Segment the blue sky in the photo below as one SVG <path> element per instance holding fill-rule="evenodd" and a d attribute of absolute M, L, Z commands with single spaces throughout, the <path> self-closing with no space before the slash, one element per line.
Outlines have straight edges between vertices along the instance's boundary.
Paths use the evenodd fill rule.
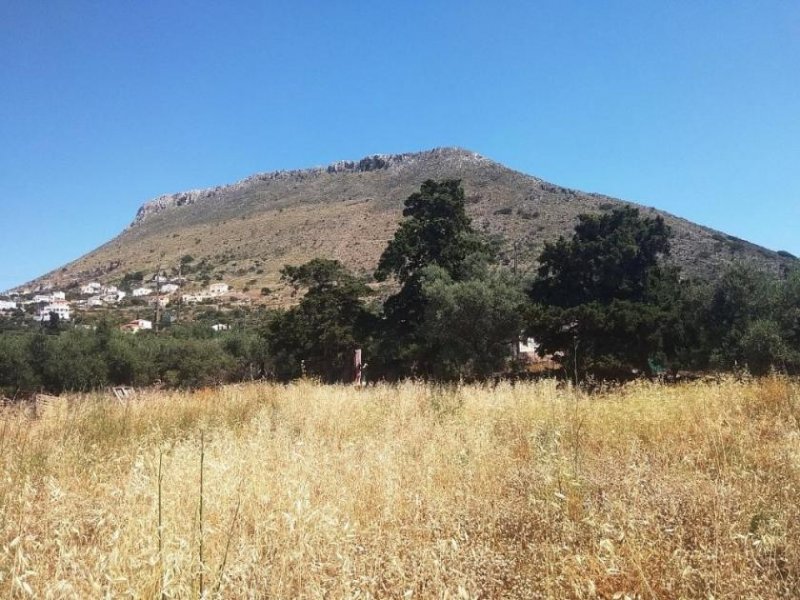
<path fill-rule="evenodd" d="M 446 2 L 437 0 L 398 2 L 69 2 L 34 0 L 0 4 L 0 290 L 15 285 L 80 256 L 122 231 L 142 202 L 158 194 L 231 182 L 257 171 L 312 166 L 374 153 L 411 151 L 453 145 L 469 148 L 512 167 L 562 185 L 612 195 L 662 209 L 767 246 L 800 255 L 800 6 L 794 1 L 730 2 L 589 2 Z"/>

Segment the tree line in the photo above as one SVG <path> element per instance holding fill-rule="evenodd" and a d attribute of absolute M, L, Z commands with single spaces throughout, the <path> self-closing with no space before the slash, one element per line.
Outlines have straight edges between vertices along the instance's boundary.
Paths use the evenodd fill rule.
<path fill-rule="evenodd" d="M 673 233 L 661 217 L 643 217 L 636 208 L 622 207 L 606 213 L 581 215 L 571 237 L 545 243 L 534 278 L 522 281 L 506 268 L 497 267 L 497 248 L 474 229 L 465 211 L 465 196 L 458 181 L 427 182 L 406 200 L 401 224 L 381 256 L 374 278 L 378 281 L 394 280 L 397 290 L 382 301 L 372 299 L 373 290 L 336 261 L 317 259 L 300 267 L 286 267 L 282 276 L 306 293 L 299 305 L 281 314 L 267 329 L 268 346 L 280 355 L 274 375 L 285 380 L 305 372 L 328 381 L 337 381 L 353 347 L 362 347 L 370 359 L 369 372 L 373 378 L 419 377 L 440 380 L 477 380 L 523 368 L 514 364 L 513 348 L 521 335 L 535 337 L 543 353 L 552 355 L 562 366 L 561 375 L 576 379 L 621 379 L 662 373 L 747 370 L 759 375 L 774 369 L 792 373 L 800 372 L 800 267 L 776 277 L 743 264 L 733 264 L 712 283 L 687 278 L 676 265 L 668 263 Z"/>
<path fill-rule="evenodd" d="M 160 334 L 125 335 L 104 323 L 95 329 L 0 333 L 0 386 L 7 395 L 37 390 L 88 390 L 110 384 L 192 386 L 264 377 L 285 381 L 306 375 L 326 382 L 347 381 L 351 375 L 353 349 L 361 347 L 368 363 L 367 378 L 394 380 L 409 377 L 446 381 L 469 380 L 526 372 L 513 353 L 519 338 L 530 336 L 562 366 L 559 375 L 580 381 L 588 378 L 617 380 L 660 373 L 745 370 L 758 375 L 776 369 L 791 373 L 800 373 L 800 267 L 776 277 L 743 264 L 733 264 L 712 283 L 692 279 L 668 261 L 673 233 L 661 217 L 643 217 L 636 208 L 624 207 L 600 214 L 580 215 L 572 236 L 545 243 L 535 276 L 523 279 L 498 264 L 498 246 L 475 230 L 466 212 L 464 191 L 458 180 L 427 181 L 404 202 L 403 220 L 383 252 L 372 278 L 355 276 L 336 260 L 320 259 L 282 269 L 282 279 L 304 295 L 296 306 L 268 314 L 258 326 L 214 335 L 199 327 L 176 327 Z M 390 283 L 376 288 L 372 281 Z"/>

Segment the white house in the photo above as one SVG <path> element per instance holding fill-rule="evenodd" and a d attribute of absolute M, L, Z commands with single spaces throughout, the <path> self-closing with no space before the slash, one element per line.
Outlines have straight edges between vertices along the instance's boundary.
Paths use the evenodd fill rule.
<path fill-rule="evenodd" d="M 0 300 L 0 312 L 7 311 L 12 311 L 17 309 L 17 303 L 13 301 Z"/>
<path fill-rule="evenodd" d="M 64 292 L 60 291 L 56 291 L 48 294 L 36 294 L 33 298 L 33 303 L 48 303 L 52 302 L 65 301 L 66 297 Z"/>
<path fill-rule="evenodd" d="M 106 291 L 106 293 L 100 298 L 103 302 L 111 304 L 116 303 L 124 299 L 127 294 L 126 292 L 117 290 L 116 288 L 113 288 L 117 291 L 111 292 Z"/>
<path fill-rule="evenodd" d="M 518 351 L 520 355 L 535 355 L 539 347 L 539 345 L 534 338 L 528 337 L 529 338 L 519 339 Z"/>
<path fill-rule="evenodd" d="M 61 301 L 57 301 L 42 307 L 38 312 L 34 319 L 38 321 L 49 321 L 51 312 L 57 314 L 60 320 L 69 321 L 71 317 L 71 310 L 68 303 Z"/>
<path fill-rule="evenodd" d="M 214 283 L 209 286 L 208 291 L 209 295 L 215 296 L 222 295 L 228 293 L 230 286 L 225 283 Z"/>
<path fill-rule="evenodd" d="M 195 303 L 210 299 L 212 297 L 209 293 L 205 292 L 200 292 L 193 294 L 186 294 L 182 295 L 182 299 L 183 303 Z"/>
<path fill-rule="evenodd" d="M 111 285 L 103 288 L 103 292 L 106 294 L 117 294 L 119 291 L 118 287 L 113 285 Z"/>
<path fill-rule="evenodd" d="M 150 288 L 144 287 L 140 287 L 132 290 L 132 297 L 141 297 L 149 295 L 154 291 Z"/>
<path fill-rule="evenodd" d="M 162 293 L 169 294 L 173 293 L 179 289 L 179 286 L 175 284 L 171 283 L 166 283 L 168 284 L 161 285 L 160 288 L 160 292 Z"/>
<path fill-rule="evenodd" d="M 218 323 L 211 326 L 211 329 L 215 331 L 215 332 L 226 331 L 230 329 L 230 325 Z"/>
<path fill-rule="evenodd" d="M 103 289 L 101 284 L 97 282 L 91 282 L 80 287 L 81 294 L 86 295 L 95 295 L 100 293 Z"/>
<path fill-rule="evenodd" d="M 147 320 L 143 319 L 137 319 L 132 321 L 121 326 L 120 329 L 127 332 L 135 333 L 141 330 L 152 330 L 153 326 L 152 321 Z"/>
<path fill-rule="evenodd" d="M 94 307 L 103 306 L 104 302 L 100 296 L 94 296 L 89 298 L 86 302 L 87 306 L 92 307 Z"/>
<path fill-rule="evenodd" d="M 170 297 L 157 297 L 150 299 L 149 304 L 153 305 L 157 305 L 161 308 L 166 307 L 170 301 Z"/>

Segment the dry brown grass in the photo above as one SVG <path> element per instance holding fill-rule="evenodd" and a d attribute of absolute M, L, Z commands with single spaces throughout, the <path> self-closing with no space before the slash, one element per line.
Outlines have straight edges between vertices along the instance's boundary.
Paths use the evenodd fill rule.
<path fill-rule="evenodd" d="M 800 594 L 800 386 L 782 378 L 749 383 L 693 384 L 673 387 L 639 384 L 590 398 L 549 383 L 451 389 L 415 384 L 358 389 L 311 384 L 237 386 L 191 394 L 158 394 L 126 407 L 93 397 L 65 399 L 34 420 L 20 411 L 6 411 L 0 424 L 0 597 L 199 597 L 201 572 L 206 597 L 245 598 L 552 598 L 631 597 L 654 598 L 780 598 Z M 203 557 L 200 561 L 200 497 L 201 431 L 204 437 Z M 159 554 L 159 506 L 163 521 Z"/>

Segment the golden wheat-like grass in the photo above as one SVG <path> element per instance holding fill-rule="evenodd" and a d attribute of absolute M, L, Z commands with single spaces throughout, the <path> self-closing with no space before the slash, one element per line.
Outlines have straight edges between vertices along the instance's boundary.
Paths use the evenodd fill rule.
<path fill-rule="evenodd" d="M 214 598 L 782 598 L 800 595 L 800 386 L 776 376 L 756 382 L 663 386 L 639 383 L 590 397 L 550 382 L 517 385 L 442 387 L 411 383 L 357 389 L 343 386 L 251 384 L 191 393 L 155 392 L 125 406 L 98 396 L 63 398 L 34 418 L 21 409 L 4 409 L 0 426 L 0 597 L 83 598 Z M 202 522 L 199 511 L 201 454 L 203 466 Z"/>

